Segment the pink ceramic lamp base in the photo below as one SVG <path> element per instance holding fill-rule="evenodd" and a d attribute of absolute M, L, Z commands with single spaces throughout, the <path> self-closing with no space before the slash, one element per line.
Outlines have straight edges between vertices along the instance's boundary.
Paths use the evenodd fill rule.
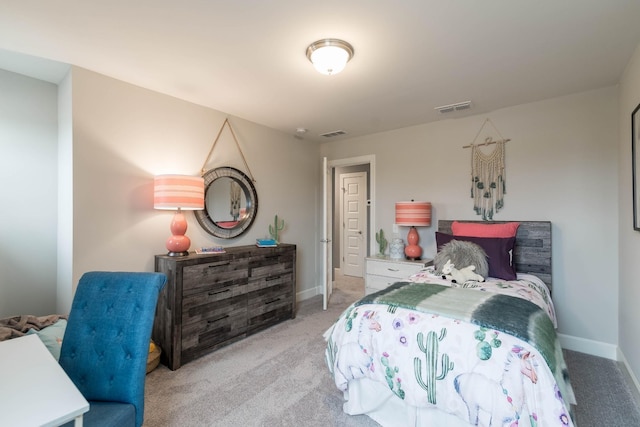
<path fill-rule="evenodd" d="M 166 246 L 169 256 L 187 256 L 189 252 L 188 251 L 191 243 L 189 238 L 185 235 L 187 228 L 187 222 L 180 208 L 174 215 L 170 228 L 172 236 L 167 239 Z"/>
<path fill-rule="evenodd" d="M 407 240 L 408 244 L 405 248 L 405 256 L 410 259 L 417 260 L 421 259 L 422 252 L 422 248 L 418 245 L 419 241 L 419 235 L 416 228 L 412 226 L 407 236 Z"/>

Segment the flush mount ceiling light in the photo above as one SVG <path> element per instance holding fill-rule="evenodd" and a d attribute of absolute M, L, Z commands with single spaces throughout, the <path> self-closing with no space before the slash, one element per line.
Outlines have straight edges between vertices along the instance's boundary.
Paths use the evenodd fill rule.
<path fill-rule="evenodd" d="M 306 55 L 317 71 L 326 75 L 331 75 L 339 73 L 345 68 L 346 64 L 354 55 L 354 49 L 350 44 L 342 40 L 336 39 L 323 39 L 315 42 L 308 46 L 306 51 Z"/>

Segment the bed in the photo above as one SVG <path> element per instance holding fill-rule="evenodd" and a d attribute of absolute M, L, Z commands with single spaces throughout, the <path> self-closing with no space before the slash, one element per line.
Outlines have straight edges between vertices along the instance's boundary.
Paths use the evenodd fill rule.
<path fill-rule="evenodd" d="M 451 283 L 432 266 L 383 290 L 366 296 L 346 309 L 325 335 L 327 365 L 336 385 L 345 395 L 344 411 L 351 415 L 366 414 L 383 426 L 428 426 L 447 427 L 490 426 L 574 426 L 570 410 L 575 400 L 556 332 L 556 319 L 551 297 L 551 223 L 543 221 L 497 222 L 439 221 L 436 238 L 440 252 L 450 240 L 464 240 L 479 244 L 489 256 L 489 273 L 505 276 L 490 264 L 496 262 L 495 245 L 514 271 L 514 278 L 488 276 L 484 282 Z M 452 237 L 452 227 L 516 224 L 515 237 Z"/>

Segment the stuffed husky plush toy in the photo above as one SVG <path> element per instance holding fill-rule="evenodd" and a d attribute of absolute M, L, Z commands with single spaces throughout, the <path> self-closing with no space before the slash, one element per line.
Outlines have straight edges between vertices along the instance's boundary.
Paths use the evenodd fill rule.
<path fill-rule="evenodd" d="M 484 282 L 484 277 L 474 272 L 476 266 L 470 265 L 460 270 L 456 269 L 454 264 L 449 259 L 445 264 L 442 269 L 444 279 L 451 280 L 452 283 L 463 284 L 468 281 L 473 281 Z"/>

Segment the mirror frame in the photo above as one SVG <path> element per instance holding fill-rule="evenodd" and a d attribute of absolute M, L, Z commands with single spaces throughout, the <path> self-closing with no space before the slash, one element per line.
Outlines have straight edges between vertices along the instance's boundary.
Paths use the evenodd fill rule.
<path fill-rule="evenodd" d="M 241 171 L 231 167 L 220 167 L 208 171 L 203 174 L 205 189 L 205 206 L 204 210 L 194 211 L 197 220 L 204 230 L 213 236 L 225 239 L 230 239 L 239 236 L 248 230 L 256 218 L 258 206 L 258 198 L 256 190 L 251 179 Z M 207 209 L 207 205 L 210 200 L 207 200 L 207 194 L 210 187 L 217 179 L 226 177 L 230 178 L 240 185 L 246 200 L 246 216 L 233 227 L 227 228 L 219 227 L 210 216 Z"/>

